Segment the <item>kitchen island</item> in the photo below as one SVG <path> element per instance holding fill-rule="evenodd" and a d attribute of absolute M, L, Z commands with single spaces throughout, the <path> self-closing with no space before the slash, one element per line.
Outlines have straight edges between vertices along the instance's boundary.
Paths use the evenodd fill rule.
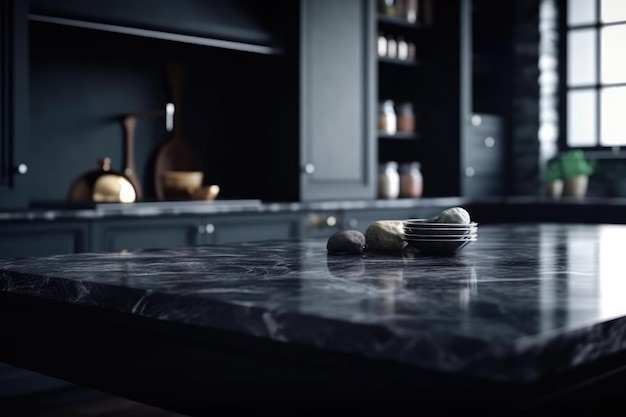
<path fill-rule="evenodd" d="M 626 280 L 621 249 L 626 238 L 626 225 L 536 224 L 479 224 L 478 239 L 452 256 L 428 256 L 409 248 L 397 253 L 369 253 L 362 255 L 328 255 L 325 238 L 272 241 L 108 253 L 90 253 L 0 261 L 0 323 L 5 341 L 0 348 L 0 361 L 182 413 L 202 415 L 222 405 L 235 409 L 293 408 L 301 411 L 338 407 L 354 410 L 467 407 L 532 409 L 589 404 L 619 406 L 619 389 L 626 360 L 626 303 L 622 302 Z"/>

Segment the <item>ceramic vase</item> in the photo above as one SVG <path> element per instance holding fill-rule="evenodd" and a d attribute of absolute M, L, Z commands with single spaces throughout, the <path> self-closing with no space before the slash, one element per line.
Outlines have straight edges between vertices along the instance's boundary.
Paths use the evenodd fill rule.
<path fill-rule="evenodd" d="M 564 179 L 564 187 L 563 194 L 566 196 L 581 198 L 585 196 L 587 191 L 588 183 L 588 177 L 584 175 L 581 175 L 573 177 Z"/>
<path fill-rule="evenodd" d="M 559 179 L 555 180 L 554 180 L 547 183 L 547 188 L 548 196 L 552 198 L 557 199 L 561 197 L 563 193 L 564 184 L 563 180 Z"/>

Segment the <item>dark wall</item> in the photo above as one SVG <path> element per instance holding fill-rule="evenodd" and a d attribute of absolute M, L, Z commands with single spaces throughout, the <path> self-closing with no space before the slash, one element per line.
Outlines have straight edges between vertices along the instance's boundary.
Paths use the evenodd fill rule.
<path fill-rule="evenodd" d="M 541 192 L 542 181 L 540 177 L 538 132 L 539 128 L 539 69 L 538 65 L 539 55 L 539 0 L 518 0 L 512 3 L 514 10 L 513 28 L 512 87 L 510 146 L 509 159 L 511 163 L 507 180 L 509 184 L 512 195 L 535 195 Z"/>

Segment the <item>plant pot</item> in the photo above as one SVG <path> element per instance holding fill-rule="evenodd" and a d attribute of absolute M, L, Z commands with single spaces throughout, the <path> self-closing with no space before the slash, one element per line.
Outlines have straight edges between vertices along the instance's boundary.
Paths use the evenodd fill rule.
<path fill-rule="evenodd" d="M 548 196 L 552 198 L 557 199 L 561 197 L 563 193 L 564 184 L 563 180 L 557 179 L 559 180 L 554 180 L 547 183 L 547 188 Z"/>
<path fill-rule="evenodd" d="M 585 196 L 587 192 L 588 182 L 588 176 L 582 175 L 568 178 L 564 179 L 564 188 L 563 193 L 565 196 L 569 196 L 573 197 L 580 198 Z"/>

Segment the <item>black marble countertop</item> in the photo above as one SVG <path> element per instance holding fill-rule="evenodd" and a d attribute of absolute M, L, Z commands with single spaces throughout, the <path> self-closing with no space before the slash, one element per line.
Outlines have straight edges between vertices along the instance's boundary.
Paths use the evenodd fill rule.
<path fill-rule="evenodd" d="M 0 291 L 140 316 L 151 320 L 192 324 L 194 328 L 218 328 L 289 344 L 294 343 L 448 373 L 457 373 L 498 381 L 530 381 L 584 364 L 626 349 L 626 304 L 623 297 L 626 286 L 622 250 L 626 235 L 626 225 L 545 224 L 505 225 L 479 225 L 478 239 L 452 256 L 426 256 L 413 249 L 391 254 L 331 255 L 326 252 L 326 239 L 263 242 L 114 253 L 64 255 L 42 258 L 0 261 Z"/>

